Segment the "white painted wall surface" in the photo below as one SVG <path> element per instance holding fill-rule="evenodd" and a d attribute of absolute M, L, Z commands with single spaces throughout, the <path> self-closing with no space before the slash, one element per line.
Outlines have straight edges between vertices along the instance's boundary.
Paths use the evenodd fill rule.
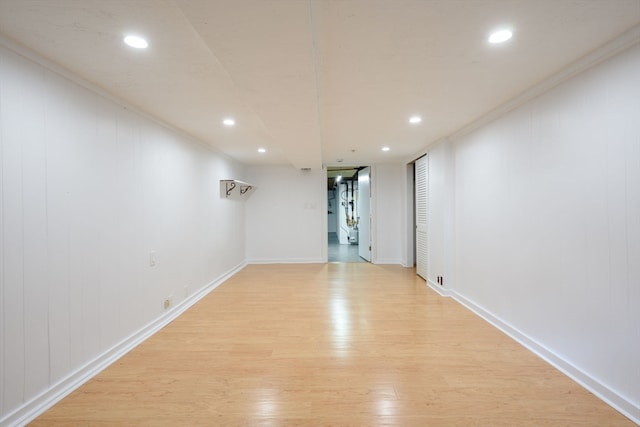
<path fill-rule="evenodd" d="M 441 289 L 453 289 L 455 280 L 454 258 L 455 228 L 454 222 L 455 214 L 455 160 L 454 144 L 445 138 L 429 150 L 429 175 L 428 184 L 429 188 L 428 225 L 428 269 L 427 273 L 430 284 Z M 443 279 L 443 284 L 438 284 L 437 279 L 440 275 Z"/>
<path fill-rule="evenodd" d="M 246 202 L 246 234 L 247 262 L 252 263 L 297 263 L 302 262 L 317 263 L 326 261 L 327 213 L 326 173 L 322 170 L 303 171 L 290 166 L 254 166 L 247 169 L 247 181 L 255 185 L 256 189 Z"/>
<path fill-rule="evenodd" d="M 577 76 L 456 142 L 455 153 L 456 225 L 456 292 L 463 297 L 558 357 L 595 384 L 612 392 L 603 394 L 636 419 L 640 417 L 640 50 L 637 46 Z"/>
<path fill-rule="evenodd" d="M 437 280 L 437 276 L 444 276 L 444 220 L 445 216 L 444 205 L 446 194 L 444 182 L 446 167 L 444 159 L 444 144 L 441 142 L 429 151 L 428 186 L 428 240 L 427 244 L 428 248 L 427 253 L 427 279 L 431 285 L 441 286 Z"/>
<path fill-rule="evenodd" d="M 372 179 L 371 183 L 372 193 L 372 262 L 378 264 L 403 264 L 402 244 L 404 240 L 403 232 L 405 205 L 403 193 L 405 186 L 405 165 L 397 164 L 377 164 L 372 167 Z"/>
<path fill-rule="evenodd" d="M 246 202 L 246 233 L 247 259 L 248 263 L 293 262 L 326 262 L 326 250 L 327 198 L 325 173 L 321 170 L 301 171 L 292 167 L 274 166 L 255 166 L 247 169 L 247 181 L 255 185 L 256 189 Z M 404 171 L 404 165 L 376 165 L 373 169 L 374 212 L 373 246 L 378 248 L 377 259 L 374 254 L 374 263 L 402 263 L 402 247 L 401 224 L 403 212 L 401 206 Z M 344 215 L 344 208 L 340 208 Z"/>
<path fill-rule="evenodd" d="M 17 411 L 120 342 L 163 317 L 162 301 L 171 294 L 176 305 L 185 299 L 185 285 L 192 294 L 244 263 L 244 205 L 219 198 L 218 179 L 242 177 L 242 166 L 146 118 L 5 48 L 0 46 L 0 379 L 0 420 Z M 157 266 L 149 266 L 149 251 L 156 251 Z"/>

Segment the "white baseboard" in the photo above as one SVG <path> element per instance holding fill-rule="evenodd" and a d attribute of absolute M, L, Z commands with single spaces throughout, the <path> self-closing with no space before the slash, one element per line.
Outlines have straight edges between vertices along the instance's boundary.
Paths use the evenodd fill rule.
<path fill-rule="evenodd" d="M 640 425 L 640 406 L 636 405 L 631 401 L 553 352 L 527 335 L 515 328 L 478 305 L 455 292 L 451 292 L 451 296 L 461 304 L 509 336 L 556 368 L 627 417 L 633 422 Z"/>
<path fill-rule="evenodd" d="M 102 354 L 0 420 L 1 426 L 24 426 L 86 382 L 161 329 L 245 266 L 244 262 L 208 284 L 169 311 Z M 627 417 L 633 422 L 640 425 L 640 407 L 554 353 L 539 343 L 465 297 L 431 282 L 427 280 L 427 285 L 440 295 L 446 297 L 452 297 L 461 304 L 530 350 L 568 376 Z M 295 261 L 287 260 L 286 263 L 301 262 L 317 263 L 319 261 Z M 256 264 L 261 262 L 251 261 Z"/>
<path fill-rule="evenodd" d="M 432 282 L 431 280 L 427 280 L 427 286 L 428 286 L 440 295 L 444 297 L 448 297 L 452 296 L 453 292 L 448 289 L 444 287 Z"/>
<path fill-rule="evenodd" d="M 64 378 L 43 392 L 27 402 L 0 420 L 0 426 L 23 426 L 27 424 L 106 368 L 164 327 L 213 290 L 243 268 L 247 263 L 242 263 L 217 278 L 147 325 L 129 336 L 97 357 Z"/>

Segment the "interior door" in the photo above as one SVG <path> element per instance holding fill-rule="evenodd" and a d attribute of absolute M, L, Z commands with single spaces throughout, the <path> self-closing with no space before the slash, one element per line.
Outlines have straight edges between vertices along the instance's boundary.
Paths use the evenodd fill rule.
<path fill-rule="evenodd" d="M 358 225 L 359 233 L 358 248 L 359 252 L 359 256 L 367 261 L 371 262 L 371 242 L 370 235 L 371 227 L 370 204 L 371 195 L 370 186 L 370 167 L 366 167 L 358 172 L 358 209 L 359 221 Z"/>
<path fill-rule="evenodd" d="M 428 248 L 427 242 L 428 220 L 428 157 L 424 156 L 415 162 L 415 195 L 416 249 L 416 273 L 427 281 L 427 270 Z"/>

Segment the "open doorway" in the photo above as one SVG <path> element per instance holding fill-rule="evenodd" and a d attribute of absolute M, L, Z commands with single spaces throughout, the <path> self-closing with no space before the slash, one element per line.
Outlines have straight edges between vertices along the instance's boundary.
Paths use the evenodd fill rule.
<path fill-rule="evenodd" d="M 360 262 L 371 262 L 370 227 L 370 167 L 327 167 L 328 242 L 327 254 L 329 262 L 343 262 L 347 263 Z"/>

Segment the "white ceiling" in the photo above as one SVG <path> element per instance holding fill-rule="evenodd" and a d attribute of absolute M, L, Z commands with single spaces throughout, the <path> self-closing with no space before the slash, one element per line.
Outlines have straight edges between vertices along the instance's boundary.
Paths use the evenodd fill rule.
<path fill-rule="evenodd" d="M 147 112 L 247 164 L 291 164 L 299 168 L 343 164 L 359 165 L 405 160 L 428 145 L 452 133 L 612 39 L 640 23 L 640 0 L 0 0 L 0 33 Z M 514 30 L 514 38 L 504 45 L 491 45 L 486 41 L 490 31 L 507 25 Z M 130 31 L 146 36 L 151 46 L 142 52 L 125 46 L 121 39 Z M 408 118 L 416 113 L 424 118 L 420 125 L 409 125 Z M 222 119 L 233 116 L 237 124 L 232 128 L 224 127 Z M 264 154 L 256 153 L 259 146 L 269 150 Z M 382 145 L 392 149 L 383 154 Z"/>

